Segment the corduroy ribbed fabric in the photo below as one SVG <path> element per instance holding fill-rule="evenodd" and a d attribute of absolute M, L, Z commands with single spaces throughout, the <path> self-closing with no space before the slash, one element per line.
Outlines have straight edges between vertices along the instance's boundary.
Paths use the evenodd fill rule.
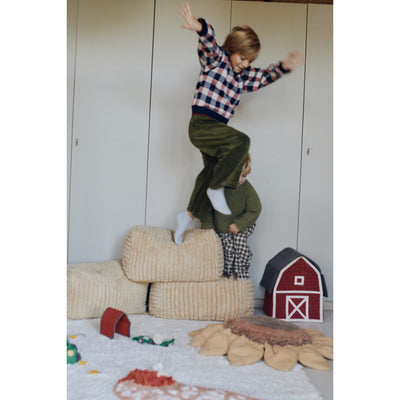
<path fill-rule="evenodd" d="M 182 244 L 178 245 L 173 241 L 173 234 L 171 230 L 149 226 L 135 226 L 127 235 L 123 248 L 122 267 L 126 275 L 130 280 L 140 282 L 171 282 L 192 281 L 196 282 L 217 280 L 222 276 L 223 268 L 223 251 L 221 242 L 217 234 L 211 229 L 202 230 L 196 229 L 184 232 Z"/>
<path fill-rule="evenodd" d="M 220 280 L 209 282 L 186 282 L 154 283 L 151 285 L 149 302 L 149 312 L 152 316 L 171 319 L 185 319 L 219 321 L 224 321 L 232 318 L 253 315 L 254 307 L 254 292 L 251 280 L 243 279 L 234 280 L 225 278 L 218 279 Z"/>
<path fill-rule="evenodd" d="M 148 284 L 142 283 L 138 283 L 128 280 L 122 270 L 120 261 L 113 260 L 104 262 L 75 264 L 71 264 L 67 266 L 67 318 L 72 319 L 95 318 L 100 318 L 108 307 L 110 307 L 121 310 L 127 314 L 142 314 L 146 312 L 146 300 Z"/>

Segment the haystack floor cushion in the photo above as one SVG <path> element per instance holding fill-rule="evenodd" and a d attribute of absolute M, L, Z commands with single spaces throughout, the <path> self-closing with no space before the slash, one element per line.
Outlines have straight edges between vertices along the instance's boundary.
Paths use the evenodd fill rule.
<path fill-rule="evenodd" d="M 140 282 L 174 282 L 191 281 L 196 282 L 217 280 L 221 277 L 223 270 L 223 254 L 222 245 L 217 234 L 212 229 L 204 230 L 196 229 L 185 231 L 182 244 L 178 245 L 173 241 L 173 232 L 167 229 L 149 226 L 135 226 L 126 237 L 123 249 L 122 266 L 127 277 L 133 281 Z"/>
<path fill-rule="evenodd" d="M 70 264 L 67 268 L 67 317 L 70 319 L 97 318 L 101 317 L 105 310 L 110 307 L 120 310 L 128 314 L 141 314 L 146 312 L 146 308 L 147 284 L 133 282 L 127 279 L 122 269 L 120 261 L 115 260 L 106 262 L 75 264 Z"/>
<path fill-rule="evenodd" d="M 149 301 L 149 313 L 154 316 L 163 318 L 176 319 L 208 320 L 213 321 L 224 321 L 230 318 L 252 315 L 254 310 L 254 292 L 251 280 L 243 279 L 234 280 L 225 278 L 219 280 L 210 282 L 188 282 L 154 283 L 151 285 Z"/>

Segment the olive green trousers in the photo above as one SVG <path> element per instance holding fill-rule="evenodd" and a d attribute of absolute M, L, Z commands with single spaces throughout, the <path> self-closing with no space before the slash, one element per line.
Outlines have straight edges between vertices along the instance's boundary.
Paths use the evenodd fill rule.
<path fill-rule="evenodd" d="M 189 126 L 189 137 L 193 145 L 200 150 L 204 164 L 204 168 L 197 177 L 187 209 L 196 217 L 202 220 L 202 216 L 210 212 L 211 205 L 206 192 L 208 188 L 215 189 L 222 187 L 236 188 L 250 147 L 250 138 L 245 134 L 223 123 L 203 115 L 193 114 Z"/>

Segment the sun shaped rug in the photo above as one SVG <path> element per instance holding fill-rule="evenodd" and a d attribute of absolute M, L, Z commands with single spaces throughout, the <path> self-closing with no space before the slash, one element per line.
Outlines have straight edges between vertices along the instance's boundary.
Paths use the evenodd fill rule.
<path fill-rule="evenodd" d="M 264 359 L 267 365 L 277 370 L 287 371 L 293 368 L 298 362 L 307 367 L 320 370 L 331 370 L 327 359 L 333 360 L 333 339 L 325 336 L 320 332 L 314 329 L 303 329 L 292 323 L 266 316 L 252 316 L 230 319 L 223 323 L 210 324 L 203 328 L 189 333 L 192 338 L 190 345 L 194 347 L 200 347 L 199 354 L 209 356 L 227 356 L 231 365 L 236 366 L 249 365 Z"/>

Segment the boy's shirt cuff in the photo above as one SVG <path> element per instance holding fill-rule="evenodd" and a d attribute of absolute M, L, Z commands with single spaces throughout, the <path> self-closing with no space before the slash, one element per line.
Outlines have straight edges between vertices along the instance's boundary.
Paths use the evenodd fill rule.
<path fill-rule="evenodd" d="M 288 73 L 292 71 L 291 69 L 285 69 L 282 64 L 282 62 L 279 62 L 279 68 L 284 74 Z"/>
<path fill-rule="evenodd" d="M 197 32 L 199 36 L 205 36 L 208 31 L 208 27 L 206 22 L 203 18 L 199 18 L 198 20 L 202 25 L 202 30 L 199 32 Z"/>

